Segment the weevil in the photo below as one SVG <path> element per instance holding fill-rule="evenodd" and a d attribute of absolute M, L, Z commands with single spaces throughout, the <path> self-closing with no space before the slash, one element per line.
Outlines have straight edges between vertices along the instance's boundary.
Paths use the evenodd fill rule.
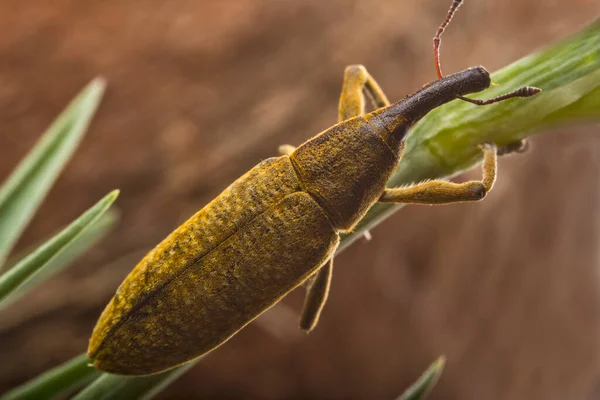
<path fill-rule="evenodd" d="M 233 183 L 147 254 L 122 283 L 95 326 L 89 345 L 88 354 L 98 369 L 124 375 L 146 375 L 169 369 L 203 355 L 220 345 L 295 288 L 306 282 L 308 287 L 299 326 L 307 332 L 314 328 L 328 296 L 332 273 L 334 253 L 340 241 L 339 233 L 351 231 L 375 202 L 438 204 L 481 200 L 491 190 L 495 180 L 498 150 L 494 144 L 483 144 L 483 176 L 481 180 L 458 183 L 434 180 L 399 188 L 386 188 L 386 183 L 401 161 L 408 129 L 431 110 L 456 99 L 482 105 L 537 94 L 541 89 L 528 86 L 489 100 L 475 100 L 463 96 L 487 89 L 491 85 L 490 74 L 482 67 L 473 67 L 448 76 L 442 75 L 439 54 L 442 33 L 463 0 L 454 0 L 434 39 L 434 57 L 438 79 L 396 103 L 390 103 L 378 84 L 362 65 L 346 67 L 338 114 L 339 122 L 297 147 L 282 146 L 280 156 L 264 160 Z M 366 113 L 365 99 L 373 100 L 375 111 Z M 518 150 L 520 146 L 511 145 L 508 150 Z"/>

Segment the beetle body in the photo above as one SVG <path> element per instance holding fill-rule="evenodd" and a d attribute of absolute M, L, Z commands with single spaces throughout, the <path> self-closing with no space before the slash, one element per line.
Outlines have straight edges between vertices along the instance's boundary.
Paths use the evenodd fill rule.
<path fill-rule="evenodd" d="M 125 280 L 102 314 L 93 332 L 88 352 L 98 369 L 119 374 L 138 375 L 156 373 L 188 361 L 214 349 L 312 275 L 332 257 L 339 242 L 339 233 L 351 230 L 373 204 L 381 198 L 387 181 L 396 168 L 403 152 L 405 136 L 410 126 L 430 110 L 461 95 L 486 89 L 490 83 L 489 74 L 480 66 L 438 80 L 399 102 L 344 121 L 326 130 L 297 148 L 291 154 L 265 160 L 241 177 L 165 239 L 140 262 Z"/>
<path fill-rule="evenodd" d="M 364 119 L 358 118 L 335 126 L 297 149 L 293 154 L 265 160 L 236 181 L 215 199 L 175 231 L 143 259 L 122 285 L 104 313 L 93 336 L 90 354 L 102 370 L 119 373 L 148 374 L 179 364 L 206 352 L 220 344 L 309 277 L 332 256 L 339 242 L 339 231 L 351 228 L 383 191 L 385 183 L 397 163 L 398 152 L 393 152 Z M 355 181 L 342 182 L 339 175 L 356 176 L 345 167 L 353 162 L 368 163 L 376 168 L 363 168 Z M 334 195 L 335 188 L 324 186 L 325 181 L 336 178 L 338 183 L 352 188 L 345 199 Z M 311 161 L 319 158 L 315 155 L 328 150 L 329 165 Z M 360 155 L 365 145 L 373 148 L 371 160 Z"/>
<path fill-rule="evenodd" d="M 106 371 L 125 374 L 148 374 L 182 363 L 215 347 L 227 339 L 304 279 L 331 256 L 339 240 L 337 234 L 320 208 L 299 186 L 288 158 L 281 157 L 264 161 L 233 184 L 214 200 L 180 227 L 144 258 L 125 281 L 103 314 L 90 344 L 90 354 L 96 358 L 96 365 Z M 271 178 L 271 182 L 263 181 L 262 177 Z M 309 238 L 298 242 L 298 237 Z"/>

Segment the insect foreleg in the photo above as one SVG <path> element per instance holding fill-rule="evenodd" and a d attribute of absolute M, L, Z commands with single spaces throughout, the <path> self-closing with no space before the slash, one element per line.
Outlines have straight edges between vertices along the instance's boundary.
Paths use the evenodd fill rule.
<path fill-rule="evenodd" d="M 375 109 L 387 106 L 390 104 L 386 96 L 373 77 L 369 74 L 364 66 L 360 65 L 351 65 L 345 68 L 344 76 L 344 80 L 339 102 L 338 115 L 338 121 L 340 122 L 365 113 L 365 92 Z"/>
<path fill-rule="evenodd" d="M 373 108 L 375 109 L 391 105 L 389 101 L 381 88 L 374 78 L 370 75 L 364 66 L 360 65 L 351 65 L 346 67 L 344 74 L 343 86 L 340 96 L 338 110 L 338 122 L 340 122 L 361 115 L 365 113 L 365 93 L 369 99 Z M 364 235 L 367 240 L 371 239 L 370 231 L 365 231 Z"/>
<path fill-rule="evenodd" d="M 524 139 L 519 140 L 515 141 L 503 146 L 499 147 L 497 150 L 497 155 L 499 156 L 508 155 L 514 153 L 523 153 L 529 150 L 529 146 L 530 146 L 528 141 Z"/>
<path fill-rule="evenodd" d="M 365 113 L 365 93 L 371 103 L 372 107 L 376 109 L 390 105 L 389 101 L 376 81 L 368 72 L 364 66 L 360 65 L 351 65 L 345 68 L 343 85 L 338 108 L 338 123 Z M 278 151 L 280 155 L 289 155 L 295 150 L 294 146 L 286 144 L 279 146 Z"/>
<path fill-rule="evenodd" d="M 457 183 L 439 180 L 433 180 L 424 182 L 410 186 L 385 190 L 379 201 L 382 202 L 401 203 L 426 204 L 430 205 L 481 200 L 492 188 L 496 178 L 497 156 L 497 149 L 495 145 L 491 144 L 482 145 L 484 155 L 482 164 L 483 174 L 482 180 L 478 181 L 471 181 L 463 183 Z"/>
<path fill-rule="evenodd" d="M 280 145 L 278 149 L 278 153 L 281 155 L 289 155 L 295 151 L 296 147 L 293 146 L 288 144 L 283 144 L 285 145 Z"/>
<path fill-rule="evenodd" d="M 386 107 L 390 104 L 387 98 L 378 84 L 362 65 L 351 65 L 345 68 L 343 85 L 340 97 L 338 111 L 338 123 L 365 113 L 365 93 L 374 108 Z M 310 332 L 316 325 L 327 298 L 332 274 L 333 263 L 332 259 L 309 278 L 304 306 L 300 321 L 301 329 Z M 296 149 L 290 145 L 281 145 L 278 152 L 283 155 L 289 155 Z M 371 234 L 367 231 L 364 236 L 369 239 Z"/>
<path fill-rule="evenodd" d="M 328 295 L 332 275 L 333 257 L 332 257 L 309 279 L 310 281 L 307 291 L 303 308 L 300 320 L 300 328 L 308 333 L 315 327 L 326 302 Z"/>

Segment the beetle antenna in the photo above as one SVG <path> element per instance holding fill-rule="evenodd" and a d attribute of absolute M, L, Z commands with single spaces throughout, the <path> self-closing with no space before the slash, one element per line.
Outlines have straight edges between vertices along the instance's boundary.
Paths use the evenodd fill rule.
<path fill-rule="evenodd" d="M 486 105 L 495 103 L 514 98 L 521 97 L 529 97 L 534 95 L 542 91 L 542 89 L 535 87 L 530 86 L 526 86 L 518 89 L 512 92 L 502 95 L 486 100 L 471 99 L 461 96 L 457 96 L 458 99 L 469 102 L 473 104 L 480 105 Z"/>
<path fill-rule="evenodd" d="M 456 11 L 462 4 L 463 0 L 453 0 L 453 1 L 444 20 L 438 28 L 433 40 L 434 53 L 434 57 L 438 79 L 442 79 L 443 75 L 441 70 L 440 53 L 441 36 L 452 19 Z M 457 96 L 458 99 L 478 105 L 487 105 L 518 97 L 529 97 L 541 92 L 541 89 L 529 86 L 524 86 L 512 92 L 486 100 L 471 99 L 463 96 Z"/>
<path fill-rule="evenodd" d="M 441 40 L 441 36 L 447 26 L 450 22 L 453 16 L 456 11 L 460 6 L 462 4 L 462 0 L 453 0 L 445 19 L 439 27 L 433 39 L 434 55 L 437 73 L 439 79 L 441 79 L 443 76 L 441 69 L 440 60 L 440 52 L 439 52 Z"/>

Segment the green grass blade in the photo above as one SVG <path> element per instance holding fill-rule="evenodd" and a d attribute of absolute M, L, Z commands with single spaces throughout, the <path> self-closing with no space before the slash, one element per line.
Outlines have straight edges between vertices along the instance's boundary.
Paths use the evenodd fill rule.
<path fill-rule="evenodd" d="M 398 169 L 388 183 L 390 187 L 405 185 L 428 179 L 451 177 L 476 165 L 482 158 L 476 144 L 487 142 L 504 144 L 533 135 L 549 127 L 573 125 L 591 121 L 600 121 L 600 18 L 580 32 L 535 54 L 526 57 L 492 74 L 492 81 L 499 84 L 474 97 L 487 98 L 511 91 L 525 85 L 537 86 L 543 89 L 542 93 L 527 99 L 517 99 L 483 107 L 479 107 L 457 100 L 435 109 L 422 119 L 410 132 L 407 140 L 406 151 Z M 371 229 L 403 206 L 379 203 L 374 205 L 351 234 L 343 236 L 339 252 L 361 237 L 364 231 Z"/>
<path fill-rule="evenodd" d="M 538 53 L 524 58 L 494 74 L 491 79 L 500 85 L 484 92 L 486 98 L 510 91 L 524 85 L 535 85 L 545 90 L 534 98 L 513 100 L 484 107 L 478 107 L 458 101 L 451 102 L 427 115 L 409 134 L 405 155 L 398 170 L 390 181 L 390 186 L 408 184 L 426 179 L 452 176 L 477 164 L 481 160 L 476 145 L 487 140 L 503 144 L 528 136 L 556 123 L 575 124 L 590 120 L 600 120 L 600 107 L 595 107 L 600 99 L 600 80 L 597 75 L 600 68 L 600 21 L 596 21 L 581 32 Z M 122 394 L 127 393 L 128 398 L 138 398 L 137 393 L 150 396 L 148 387 L 163 387 L 166 378 L 177 379 L 182 368 L 190 368 L 195 362 L 162 374 L 145 377 L 131 378 L 104 375 L 84 390 L 86 398 L 125 398 Z M 373 227 L 399 209 L 398 205 L 376 204 L 352 233 L 343 236 L 338 253 L 362 236 L 364 231 Z M 106 387 L 112 385 L 120 389 L 113 392 L 108 397 L 104 396 Z M 144 387 L 143 391 L 137 392 L 139 387 Z"/>
<path fill-rule="evenodd" d="M 547 125 L 552 126 L 563 124 L 568 124 L 570 120 L 593 121 L 598 119 L 598 111 L 600 108 L 600 87 L 597 82 L 600 82 L 600 69 L 594 72 L 581 78 L 572 85 L 564 90 L 564 96 L 571 95 L 566 91 L 574 91 L 584 93 L 584 90 L 589 89 L 587 93 L 574 102 L 547 115 L 544 121 Z"/>
<path fill-rule="evenodd" d="M 70 104 L 48 129 L 34 147 L 0 188 L 0 266 L 3 265 L 10 251 L 31 219 L 53 184 L 66 163 L 70 158 L 81 140 L 100 102 L 105 85 L 102 79 L 97 78 L 88 85 Z"/>
<path fill-rule="evenodd" d="M 25 282 L 44 267 L 55 257 L 66 248 L 87 228 L 96 222 L 101 215 L 108 210 L 108 209 L 118 196 L 118 191 L 115 190 L 107 195 L 68 226 L 47 242 L 42 245 L 35 251 L 21 261 L 7 272 L 0 277 L 0 305 L 13 292 L 17 289 Z"/>
<path fill-rule="evenodd" d="M 0 397 L 0 400 L 25 400 L 50 399 L 60 394 L 68 392 L 90 381 L 100 374 L 96 369 L 88 367 L 89 359 L 84 355 L 80 355 L 65 363 L 48 371 L 23 385 L 13 389 Z"/>
<path fill-rule="evenodd" d="M 437 382 L 443 370 L 445 362 L 444 357 L 440 357 L 422 374 L 420 378 L 403 393 L 397 400 L 422 400 L 426 398 Z"/>
<path fill-rule="evenodd" d="M 105 213 L 99 216 L 98 220 L 87 228 L 66 247 L 47 263 L 47 265 L 28 279 L 0 303 L 0 310 L 18 299 L 42 283 L 67 267 L 102 240 L 114 227 L 119 219 L 119 213 L 112 209 L 108 209 Z M 11 269 L 11 264 L 16 265 L 18 261 L 13 263 L 9 260 L 7 264 Z"/>
<path fill-rule="evenodd" d="M 103 374 L 72 399 L 75 400 L 97 400 L 120 399 L 132 399 L 141 400 L 150 399 L 179 377 L 194 365 L 194 363 L 189 363 L 176 369 L 147 377 L 126 377 L 108 374 Z"/>
<path fill-rule="evenodd" d="M 558 122 L 562 124 L 580 123 L 583 110 L 578 108 L 585 104 L 585 120 L 600 120 L 600 107 L 589 107 L 599 102 L 600 74 L 600 19 L 575 36 L 535 54 L 526 57 L 493 74 L 492 81 L 498 84 L 474 97 L 483 98 L 493 97 L 527 85 L 541 87 L 544 91 L 532 98 L 507 101 L 490 106 L 479 107 L 457 100 L 432 111 L 415 126 L 408 137 L 406 152 L 399 169 L 391 181 L 392 184 L 404 184 L 442 176 L 450 176 L 471 167 L 479 161 L 482 156 L 476 145 L 488 141 L 500 144 L 506 144 L 530 135 Z"/>

